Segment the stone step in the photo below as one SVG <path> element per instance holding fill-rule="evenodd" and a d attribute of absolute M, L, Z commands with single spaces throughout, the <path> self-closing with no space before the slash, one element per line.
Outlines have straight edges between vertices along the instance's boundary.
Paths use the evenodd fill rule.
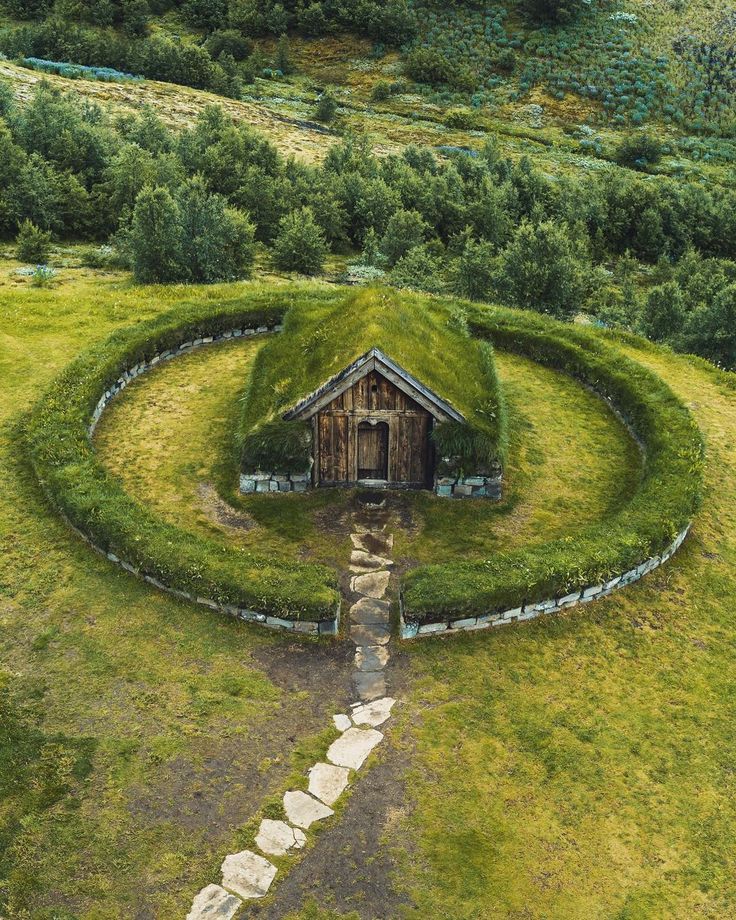
<path fill-rule="evenodd" d="M 351 534 L 351 540 L 355 549 L 365 552 L 380 555 L 384 555 L 392 549 L 394 540 L 393 534 L 388 534 L 378 531 L 379 532 L 356 533 Z"/>
<path fill-rule="evenodd" d="M 367 597 L 363 597 L 350 607 L 349 614 L 349 622 L 353 624 L 367 625 L 376 624 L 388 626 L 390 622 L 391 605 L 388 601 Z"/>
<path fill-rule="evenodd" d="M 262 852 L 269 856 L 282 856 L 293 850 L 300 849 L 306 844 L 306 837 L 301 829 L 292 827 L 284 821 L 267 819 L 262 819 L 256 839 L 256 844 Z"/>
<path fill-rule="evenodd" d="M 306 830 L 313 823 L 324 819 L 334 814 L 333 810 L 320 801 L 302 791 L 292 791 L 285 792 L 283 800 L 284 809 L 289 822 Z"/>
<path fill-rule="evenodd" d="M 393 566 L 393 561 L 388 558 L 359 550 L 355 550 L 351 553 L 350 564 L 350 571 L 378 571 Z"/>
<path fill-rule="evenodd" d="M 390 580 L 390 573 L 386 571 L 353 576 L 351 580 L 351 590 L 357 593 L 366 596 L 380 599 L 384 597 Z"/>
<path fill-rule="evenodd" d="M 251 851 L 247 850 L 226 856 L 222 864 L 222 887 L 246 900 L 265 897 L 277 873 L 277 868 L 266 859 Z"/>
<path fill-rule="evenodd" d="M 352 728 L 347 731 L 330 746 L 327 753 L 327 759 L 334 764 L 352 769 L 359 770 L 370 753 L 383 739 L 383 734 L 375 729 L 366 729 Z"/>
<path fill-rule="evenodd" d="M 333 805 L 348 785 L 349 771 L 347 767 L 324 763 L 318 763 L 309 769 L 309 783 L 308 790 L 310 794 L 328 806 Z"/>
<path fill-rule="evenodd" d="M 359 646 L 356 651 L 355 660 L 355 665 L 358 670 L 364 672 L 378 672 L 383 670 L 389 659 L 389 652 L 387 646 Z"/>
<path fill-rule="evenodd" d="M 357 646 L 370 646 L 385 645 L 389 642 L 390 636 L 390 630 L 387 626 L 376 624 L 363 625 L 361 624 L 355 624 L 350 626 L 350 638 Z"/>
<path fill-rule="evenodd" d="M 356 694 L 362 701 L 367 702 L 387 696 L 387 684 L 383 672 L 370 672 L 354 671 L 352 679 Z"/>
<path fill-rule="evenodd" d="M 355 724 L 360 726 L 367 725 L 374 728 L 383 724 L 390 716 L 392 708 L 396 702 L 395 698 L 385 697 L 367 703 L 359 704 L 354 707 L 352 714 L 352 718 Z"/>
<path fill-rule="evenodd" d="M 231 920 L 242 905 L 242 901 L 237 897 L 216 884 L 210 884 L 201 890 L 194 898 L 191 908 L 185 920 Z"/>

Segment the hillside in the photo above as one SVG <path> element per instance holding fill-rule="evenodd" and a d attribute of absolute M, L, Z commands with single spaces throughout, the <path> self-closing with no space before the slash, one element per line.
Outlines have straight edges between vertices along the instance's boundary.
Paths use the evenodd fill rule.
<path fill-rule="evenodd" d="M 0 830 L 0 916 L 16 920 L 206 920 L 215 903 L 230 920 L 691 920 L 736 917 L 733 619 L 736 568 L 736 6 L 707 0 L 447 0 L 78 0 L 0 0 Z M 240 466 L 278 470 L 290 444 L 269 422 L 375 344 L 465 414 L 479 443 L 504 458 L 501 500 L 443 498 L 423 489 L 310 488 L 283 495 L 275 472 L 265 492 L 239 493 Z M 302 470 L 315 454 L 305 425 L 296 448 Z"/>

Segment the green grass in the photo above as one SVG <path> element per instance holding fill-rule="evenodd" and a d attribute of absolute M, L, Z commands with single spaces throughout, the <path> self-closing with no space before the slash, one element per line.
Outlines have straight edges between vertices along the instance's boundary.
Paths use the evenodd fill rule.
<path fill-rule="evenodd" d="M 157 368 L 133 383 L 105 411 L 94 440 L 103 462 L 120 480 L 128 493 L 176 525 L 210 537 L 288 558 L 310 559 L 342 569 L 349 554 L 349 512 L 354 492 L 322 489 L 307 495 L 236 495 L 229 451 L 239 395 L 263 341 L 237 342 L 205 348 Z M 497 352 L 496 359 L 509 407 L 511 434 L 503 502 L 453 501 L 422 493 L 395 495 L 396 559 L 401 567 L 463 557 L 483 559 L 496 551 L 517 548 L 568 534 L 600 519 L 635 490 L 640 474 L 640 456 L 633 442 L 601 400 L 564 375 L 510 354 Z M 412 520 L 408 530 L 400 526 L 401 515 Z"/>
<path fill-rule="evenodd" d="M 73 356 L 118 328 L 156 315 L 183 299 L 215 299 L 242 289 L 238 284 L 225 288 L 133 287 L 120 275 L 63 269 L 58 287 L 41 291 L 11 276 L 12 264 L 0 262 L 0 374 L 3 396 L 0 402 L 0 623 L 0 668 L 2 675 L 0 758 L 0 836 L 3 915 L 46 920 L 55 917 L 112 920 L 151 911 L 162 917 L 184 916 L 195 890 L 215 877 L 223 854 L 233 850 L 240 825 L 247 822 L 270 792 L 279 790 L 292 769 L 287 756 L 296 742 L 321 734 L 331 714 L 346 705 L 338 672 L 323 683 L 318 704 L 274 664 L 284 643 L 280 638 L 175 601 L 149 588 L 94 555 L 50 510 L 21 458 L 14 423 Z"/>
<path fill-rule="evenodd" d="M 736 743 L 733 598 L 736 591 L 736 403 L 727 377 L 656 348 L 618 343 L 636 361 L 651 366 L 689 406 L 707 439 L 706 494 L 693 534 L 667 566 L 607 600 L 544 622 L 446 641 L 420 641 L 402 648 L 409 673 L 391 736 L 411 760 L 403 806 L 384 828 L 384 848 L 406 854 L 390 884 L 405 888 L 417 907 L 407 917 L 659 920 L 728 917 L 736 912 L 733 842 L 736 814 L 731 751 Z M 324 728 L 345 703 L 328 667 L 318 695 L 284 689 L 277 663 L 292 660 L 283 639 L 174 601 L 140 584 L 93 554 L 56 519 L 18 456 L 13 424 L 77 353 L 119 328 L 160 313 L 179 300 L 218 298 L 251 289 L 242 284 L 214 289 L 135 288 L 118 275 L 63 269 L 59 286 L 43 291 L 11 278 L 6 261 L 0 264 L 0 372 L 5 397 L 0 405 L 0 553 L 0 666 L 4 674 L 3 741 L 0 746 L 2 872 L 7 915 L 119 920 L 148 911 L 162 917 L 183 917 L 196 888 L 213 879 L 223 854 L 243 842 L 242 829 L 324 743 Z M 493 516 L 494 531 L 505 539 L 531 537 L 551 525 L 557 495 L 564 514 L 596 516 L 619 487 L 621 468 L 633 460 L 629 444 L 598 402 L 564 377 L 499 353 L 499 372 L 510 396 L 510 482 L 519 495 L 508 513 Z M 113 407 L 100 439 L 126 433 L 131 487 L 144 491 L 155 472 L 164 495 L 192 497 L 197 475 L 216 476 L 217 457 L 193 455 L 205 441 L 205 407 L 226 428 L 229 396 L 212 385 L 208 369 L 219 368 L 234 394 L 250 356 L 228 346 L 197 352 L 143 378 Z M 148 456 L 134 457 L 134 436 L 142 439 L 156 399 L 173 424 L 173 441 L 151 426 Z M 293 919 L 335 917 L 318 893 Z M 192 439 L 191 461 L 177 468 L 166 451 Z M 588 432 L 578 455 L 565 442 L 566 430 L 583 425 Z M 413 535 L 416 555 L 433 553 L 427 526 Z M 175 383 L 188 361 L 192 391 L 180 394 Z M 469 522 L 459 520 L 446 537 L 461 536 Z"/>
<path fill-rule="evenodd" d="M 102 393 L 111 392 L 129 369 L 173 353 L 180 345 L 237 329 L 271 328 L 280 323 L 294 300 L 294 292 L 272 288 L 259 292 L 251 286 L 247 295 L 212 303 L 182 302 L 156 319 L 126 328 L 85 351 L 59 375 L 22 423 L 25 450 L 43 490 L 60 514 L 102 551 L 121 559 L 138 573 L 181 593 L 189 600 L 203 598 L 215 603 L 294 620 L 332 620 L 338 599 L 334 575 L 324 567 L 282 561 L 179 531 L 125 492 L 98 461 L 88 437 L 89 421 Z M 334 296 L 314 288 L 307 295 L 309 302 Z"/>
<path fill-rule="evenodd" d="M 407 814 L 386 841 L 407 852 L 395 880 L 416 902 L 408 918 L 510 918 L 656 920 L 729 917 L 736 913 L 733 837 L 736 815 L 731 751 L 734 745 L 733 597 L 736 586 L 736 407 L 732 387 L 701 366 L 650 347 L 629 346 L 626 353 L 659 373 L 688 404 L 707 438 L 706 497 L 691 537 L 675 559 L 637 585 L 589 608 L 525 626 L 443 642 L 419 642 L 413 648 L 414 694 L 402 724 L 404 749 L 413 753 L 413 768 L 407 779 Z"/>

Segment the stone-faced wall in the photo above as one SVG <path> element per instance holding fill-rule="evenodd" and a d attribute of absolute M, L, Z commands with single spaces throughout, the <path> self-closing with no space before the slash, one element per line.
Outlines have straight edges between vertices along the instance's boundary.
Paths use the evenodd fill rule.
<path fill-rule="evenodd" d="M 518 622 L 557 612 L 604 597 L 638 580 L 668 560 L 679 548 L 689 532 L 691 526 L 689 523 L 662 554 L 649 558 L 634 568 L 605 582 L 590 586 L 558 598 L 552 598 L 528 604 L 522 603 L 517 607 L 502 611 L 489 612 L 480 616 L 452 620 L 439 618 L 435 621 L 420 623 L 405 620 L 401 604 L 400 633 L 402 638 L 407 639 L 430 634 L 448 634 L 460 631 L 476 630 Z"/>
<path fill-rule="evenodd" d="M 502 493 L 502 474 L 492 476 L 441 477 L 435 477 L 434 490 L 438 496 L 454 498 L 489 498 L 493 500 L 500 500 Z"/>
<path fill-rule="evenodd" d="M 311 484 L 311 472 L 284 474 L 258 471 L 251 473 L 241 473 L 239 483 L 240 492 L 244 494 L 275 492 L 306 492 Z"/>

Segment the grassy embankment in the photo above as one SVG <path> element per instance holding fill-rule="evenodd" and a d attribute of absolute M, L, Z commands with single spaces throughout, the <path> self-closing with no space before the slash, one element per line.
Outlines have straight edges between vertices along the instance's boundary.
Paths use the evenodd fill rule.
<path fill-rule="evenodd" d="M 446 642 L 417 643 L 413 656 L 415 696 L 404 720 L 400 742 L 415 755 L 408 781 L 407 815 L 386 841 L 403 853 L 402 878 L 417 906 L 409 917 L 498 918 L 613 918 L 632 920 L 731 916 L 736 912 L 733 837 L 736 815 L 731 751 L 734 746 L 734 623 L 732 599 L 736 590 L 736 392 L 734 381 L 687 360 L 655 349 L 626 346 L 625 352 L 658 372 L 689 405 L 707 439 L 706 498 L 691 536 L 676 559 L 637 585 L 591 607 L 530 626 Z"/>
<path fill-rule="evenodd" d="M 736 398 L 714 373 L 661 351 L 626 347 L 630 355 L 653 367 L 690 405 L 708 440 L 707 497 L 692 537 L 675 560 L 637 586 L 569 615 L 496 633 L 414 644 L 409 651 L 414 680 L 391 738 L 412 757 L 404 811 L 386 830 L 385 848 L 407 852 L 401 878 L 416 904 L 415 917 L 724 917 L 736 910 L 731 842 L 735 820 L 731 757 L 734 740 L 733 622 L 730 599 L 735 592 Z M 211 877 L 223 852 L 238 842 L 237 832 L 290 769 L 285 757 L 297 740 L 322 729 L 343 692 L 327 667 L 314 685 L 314 659 L 284 647 L 284 639 L 238 625 L 163 597 L 94 556 L 51 515 L 15 452 L 13 423 L 59 369 L 92 340 L 191 296 L 217 298 L 224 290 L 134 289 L 117 276 L 62 271 L 60 287 L 42 292 L 9 278 L 5 263 L 0 290 L 3 403 L 2 592 L 4 711 L 12 747 L 3 758 L 5 856 L 2 867 L 11 904 L 41 918 L 59 913 L 94 919 L 131 916 L 144 905 L 164 916 L 182 914 L 195 882 Z M 519 501 L 492 522 L 497 539 L 531 539 L 558 521 L 604 510 L 630 450 L 595 401 L 562 378 L 501 354 L 499 364 L 513 412 L 511 459 Z M 193 494 L 198 476 L 208 477 L 218 458 L 196 454 L 212 407 L 211 443 L 226 426 L 229 397 L 210 385 L 216 366 L 228 387 L 240 384 L 249 355 L 233 346 L 181 359 L 135 385 L 112 411 L 109 425 L 150 451 L 120 470 L 139 489 L 159 478 L 162 500 Z M 404 554 L 429 559 L 438 549 L 437 523 L 417 507 L 413 514 L 426 526 L 405 537 Z M 567 449 L 565 433 L 572 428 L 581 436 L 576 450 Z M 153 425 L 153 400 L 161 402 L 162 428 Z M 191 526 L 212 528 L 195 506 Z M 178 445 L 188 450 L 178 469 L 171 459 Z"/>

